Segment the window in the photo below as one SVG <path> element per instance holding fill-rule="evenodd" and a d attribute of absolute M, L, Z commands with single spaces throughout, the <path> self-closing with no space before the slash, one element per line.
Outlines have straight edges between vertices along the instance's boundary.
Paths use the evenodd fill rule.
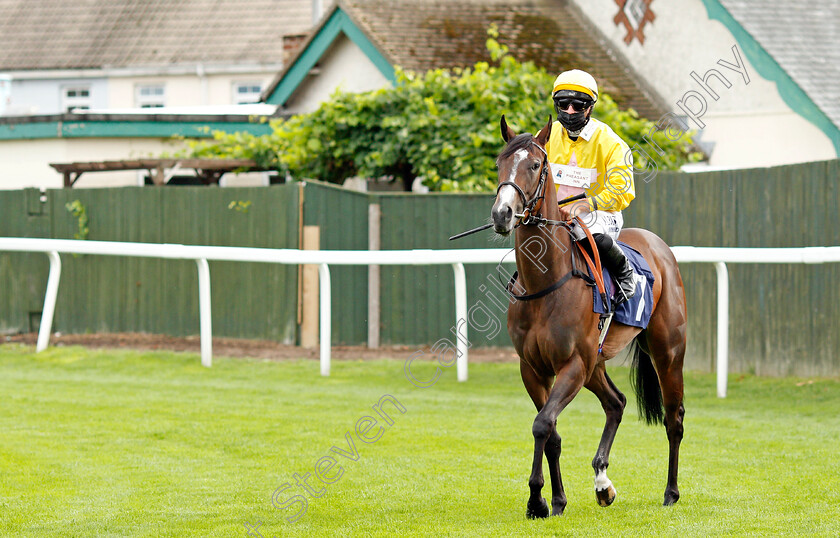
<path fill-rule="evenodd" d="M 258 103 L 262 92 L 262 85 L 258 82 L 239 82 L 234 83 L 233 92 L 233 104 L 243 104 Z"/>
<path fill-rule="evenodd" d="M 165 89 L 163 84 L 155 84 L 153 85 L 138 85 L 135 89 L 135 106 L 142 108 L 160 108 L 165 106 Z"/>
<path fill-rule="evenodd" d="M 72 86 L 70 87 L 64 87 L 62 91 L 62 109 L 66 112 L 72 112 L 73 109 L 82 109 L 86 110 L 90 108 L 91 103 L 90 90 L 89 86 Z"/>

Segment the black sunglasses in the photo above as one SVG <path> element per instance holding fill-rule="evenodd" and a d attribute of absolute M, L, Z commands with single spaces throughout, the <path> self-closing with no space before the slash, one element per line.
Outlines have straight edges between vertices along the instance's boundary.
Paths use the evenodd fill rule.
<path fill-rule="evenodd" d="M 561 98 L 555 99 L 555 103 L 561 110 L 565 110 L 571 105 L 576 112 L 580 112 L 586 109 L 592 105 L 593 101 L 589 100 L 585 100 L 570 98 Z"/>

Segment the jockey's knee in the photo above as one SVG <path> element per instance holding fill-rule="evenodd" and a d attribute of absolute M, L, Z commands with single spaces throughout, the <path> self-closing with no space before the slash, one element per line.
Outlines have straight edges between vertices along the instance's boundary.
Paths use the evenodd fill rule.
<path fill-rule="evenodd" d="M 596 233 L 592 235 L 599 251 L 600 252 L 605 252 L 612 248 L 614 241 L 611 236 L 605 233 Z"/>

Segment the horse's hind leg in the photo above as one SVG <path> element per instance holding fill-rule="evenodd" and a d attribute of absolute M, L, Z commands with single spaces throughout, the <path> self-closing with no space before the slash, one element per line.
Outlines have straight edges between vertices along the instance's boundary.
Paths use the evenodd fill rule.
<path fill-rule="evenodd" d="M 606 422 L 597 451 L 592 463 L 595 474 L 595 494 L 599 505 L 606 507 L 613 503 L 617 492 L 608 477 L 605 472 L 609 465 L 609 454 L 626 405 L 626 398 L 617 388 L 607 374 L 604 364 L 600 362 L 585 386 L 597 396 L 606 414 Z"/>
<path fill-rule="evenodd" d="M 680 443 L 683 437 L 683 422 L 685 411 L 683 403 L 683 385 L 682 356 L 680 356 L 677 368 L 672 361 L 671 366 L 660 373 L 660 383 L 662 388 L 665 411 L 664 421 L 669 442 L 669 461 L 668 480 L 664 496 L 664 505 L 668 506 L 676 503 L 680 496 L 677 481 Z"/>
<path fill-rule="evenodd" d="M 667 485 L 664 496 L 664 506 L 672 505 L 678 501 L 680 495 L 677 483 L 680 445 L 683 437 L 683 422 L 685 411 L 683 403 L 684 386 L 683 377 L 683 364 L 686 344 L 684 331 L 657 331 L 655 326 L 649 331 L 647 341 L 654 360 L 662 395 L 662 402 L 664 406 L 664 422 L 669 443 L 669 461 Z"/>

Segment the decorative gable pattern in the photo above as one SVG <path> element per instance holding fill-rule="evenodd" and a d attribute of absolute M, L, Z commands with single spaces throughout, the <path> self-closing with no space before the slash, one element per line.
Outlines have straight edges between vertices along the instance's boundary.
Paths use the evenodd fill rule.
<path fill-rule="evenodd" d="M 635 37 L 641 44 L 645 44 L 644 27 L 647 23 L 655 21 L 655 15 L 649 6 L 653 0 L 614 0 L 620 9 L 613 19 L 616 25 L 623 25 L 627 31 L 624 42 L 629 45 Z"/>

